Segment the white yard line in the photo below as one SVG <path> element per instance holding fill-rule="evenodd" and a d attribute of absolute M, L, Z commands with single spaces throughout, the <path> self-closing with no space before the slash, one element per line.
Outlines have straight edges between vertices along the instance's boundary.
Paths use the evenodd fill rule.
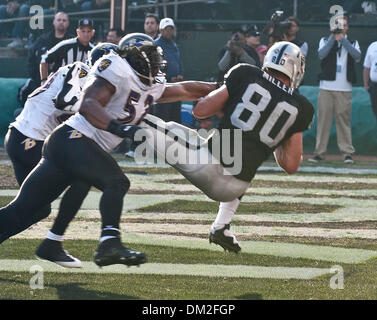
<path fill-rule="evenodd" d="M 255 202 L 262 203 L 267 201 L 271 202 L 304 203 L 330 205 L 353 206 L 357 203 L 359 210 L 362 210 L 377 207 L 377 200 L 372 200 L 368 199 L 364 200 L 358 200 L 347 198 L 314 198 L 294 197 L 287 195 L 274 195 L 276 196 L 265 194 L 267 195 L 245 195 L 242 200 L 243 203 L 249 202 L 251 203 Z M 150 194 L 146 195 L 142 194 L 127 194 L 124 198 L 123 212 L 140 208 L 145 206 L 152 205 L 163 202 L 169 202 L 175 200 L 208 201 L 216 203 L 205 195 L 187 195 L 161 194 L 163 195 Z M 99 192 L 91 191 L 85 199 L 81 207 L 84 210 L 98 210 L 99 206 L 99 202 L 102 194 Z M 0 196 L 14 196 L 17 194 L 17 190 L 0 190 Z M 52 208 L 54 209 L 59 208 L 60 198 L 52 202 Z M 340 208 L 335 212 L 343 212 L 344 208 Z M 275 189 L 271 188 L 271 193 L 273 193 Z"/>
<path fill-rule="evenodd" d="M 232 225 L 232 231 L 238 236 L 282 236 L 305 237 L 316 237 L 332 239 L 348 238 L 377 239 L 377 230 L 373 229 L 339 229 L 321 228 L 299 227 L 285 227 L 275 226 L 271 227 L 263 226 L 242 226 Z M 190 236 L 195 234 L 207 237 L 209 233 L 210 226 L 197 224 L 195 225 L 189 224 L 147 223 L 121 223 L 121 229 L 127 233 L 142 233 L 177 234 Z M 76 221 L 69 226 L 66 235 L 70 238 L 92 239 L 99 236 L 101 225 L 101 221 Z M 37 238 L 44 237 L 53 222 L 47 222 L 43 221 L 34 225 L 20 234 L 24 237 L 31 238 Z"/>
<path fill-rule="evenodd" d="M 345 174 L 377 174 L 377 169 L 363 169 L 345 168 L 347 167 L 341 168 L 337 168 L 317 166 L 301 166 L 298 170 L 299 172 L 316 173 L 322 173 Z M 133 168 L 169 168 L 170 166 L 166 164 L 140 164 L 124 161 L 118 161 L 118 164 L 121 166 Z M 275 172 L 273 171 L 280 172 L 285 172 L 280 167 L 276 166 L 262 166 L 258 168 L 258 172 Z"/>
<path fill-rule="evenodd" d="M 342 174 L 377 174 L 377 170 L 375 169 L 363 169 L 343 168 L 321 167 L 320 166 L 310 167 L 301 166 L 298 170 L 298 172 L 313 173 L 321 173 Z M 284 172 L 284 170 L 279 167 L 262 166 L 258 168 L 258 172 L 263 172 L 267 171 L 267 172 L 271 171 L 276 172 Z"/>
<path fill-rule="evenodd" d="M 83 269 L 72 269 L 64 268 L 52 263 L 38 260 L 0 260 L 0 271 L 23 272 L 30 272 L 31 268 L 37 266 L 42 268 L 43 272 L 70 273 L 90 273 L 107 274 L 111 273 L 122 274 L 143 274 L 166 275 L 184 275 L 195 276 L 216 277 L 239 278 L 237 277 L 252 278 L 289 279 L 310 279 L 327 274 L 332 272 L 327 268 L 302 268 L 280 267 L 269 267 L 236 265 L 220 265 L 198 264 L 180 264 L 158 263 L 148 263 L 135 267 L 128 268 L 122 265 L 117 265 L 100 268 L 92 262 L 83 261 Z"/>

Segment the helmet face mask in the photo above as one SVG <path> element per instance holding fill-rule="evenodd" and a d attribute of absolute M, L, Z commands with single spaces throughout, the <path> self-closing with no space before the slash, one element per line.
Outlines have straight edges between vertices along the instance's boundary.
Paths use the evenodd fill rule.
<path fill-rule="evenodd" d="M 282 73 L 287 76 L 290 80 L 290 86 L 295 89 L 298 88 L 303 78 L 305 71 L 305 57 L 298 46 L 292 43 L 284 41 L 282 41 L 274 44 L 268 51 L 265 57 L 262 69 L 263 70 L 273 69 L 274 70 Z"/>
<path fill-rule="evenodd" d="M 138 33 L 126 35 L 119 43 L 119 55 L 127 60 L 131 67 L 132 67 L 143 83 L 150 86 L 156 82 L 156 77 L 162 68 L 166 65 L 166 61 L 163 60 L 163 53 L 161 48 L 156 46 L 152 38 L 144 34 Z"/>

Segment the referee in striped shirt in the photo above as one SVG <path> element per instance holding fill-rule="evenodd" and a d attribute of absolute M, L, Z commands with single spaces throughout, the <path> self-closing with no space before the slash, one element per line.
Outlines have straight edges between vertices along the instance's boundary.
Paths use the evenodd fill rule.
<path fill-rule="evenodd" d="M 94 44 L 90 42 L 95 33 L 95 29 L 93 27 L 93 21 L 87 18 L 79 20 L 77 31 L 77 37 L 61 41 L 45 53 L 41 58 L 40 68 L 41 82 L 41 86 L 45 83 L 48 77 L 49 65 L 52 65 L 52 72 L 56 72 L 61 67 L 76 61 L 86 62 L 88 56 L 88 52 L 94 47 Z"/>

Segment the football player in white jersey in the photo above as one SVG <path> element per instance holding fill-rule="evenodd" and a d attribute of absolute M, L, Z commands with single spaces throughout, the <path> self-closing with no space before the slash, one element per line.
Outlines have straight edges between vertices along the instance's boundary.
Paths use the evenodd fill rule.
<path fill-rule="evenodd" d="M 60 68 L 50 76 L 47 82 L 30 94 L 21 113 L 9 127 L 5 140 L 6 150 L 12 162 L 17 182 L 21 186 L 26 177 L 38 163 L 41 159 L 43 142 L 54 129 L 68 117 L 78 111 L 78 101 L 90 69 L 88 65 L 81 62 L 76 62 Z M 61 244 L 63 235 L 69 223 L 77 212 L 90 189 L 90 185 L 80 181 L 75 181 L 65 193 L 60 203 L 59 212 L 54 224 L 42 246 L 38 249 L 37 256 L 42 259 L 50 260 L 66 267 L 81 267 L 81 262 L 63 250 Z M 102 43 L 93 48 L 89 56 L 90 62 L 93 63 L 104 54 L 116 49 L 117 45 Z M 51 208 L 49 204 L 43 209 L 36 211 L 32 221 L 38 221 L 49 215 Z"/>
<path fill-rule="evenodd" d="M 51 75 L 46 83 L 38 88 L 29 95 L 24 108 L 16 120 L 9 125 L 9 129 L 5 138 L 5 147 L 12 161 L 17 181 L 20 185 L 29 173 L 40 160 L 43 142 L 46 138 L 62 121 L 65 115 L 71 115 L 78 110 L 78 100 L 80 92 L 83 87 L 90 69 L 87 65 L 81 62 L 77 62 L 60 68 L 55 73 Z"/>
<path fill-rule="evenodd" d="M 115 160 L 108 153 L 127 137 L 133 139 L 140 123 L 154 101 L 163 102 L 171 102 L 179 100 L 195 101 L 217 88 L 215 83 L 192 81 L 170 84 L 166 84 L 159 68 L 163 65 L 162 52 L 155 44 L 152 38 L 143 34 L 129 34 L 120 41 L 118 54 L 109 54 L 97 61 L 91 70 L 81 98 L 79 112 L 55 129 L 45 142 L 41 161 L 25 181 L 16 199 L 7 206 L 0 209 L 0 243 L 15 234 L 21 231 L 18 223 L 21 219 L 30 221 L 31 209 L 38 210 L 54 200 L 75 180 L 81 180 L 101 190 L 100 210 L 102 221 L 102 229 L 99 246 L 94 255 L 94 262 L 100 266 L 115 264 L 136 265 L 146 262 L 146 255 L 122 246 L 119 226 L 124 196 L 129 189 L 130 183 Z"/>

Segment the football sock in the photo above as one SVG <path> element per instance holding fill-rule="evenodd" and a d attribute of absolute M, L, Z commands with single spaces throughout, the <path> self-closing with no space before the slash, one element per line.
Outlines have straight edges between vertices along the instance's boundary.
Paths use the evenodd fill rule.
<path fill-rule="evenodd" d="M 236 211 L 241 201 L 237 198 L 229 202 L 220 202 L 219 209 L 217 216 L 212 226 L 212 228 L 217 229 L 221 229 L 225 225 L 230 223 L 234 214 Z"/>
<path fill-rule="evenodd" d="M 116 238 L 120 238 L 120 230 L 117 228 L 110 225 L 106 225 L 102 230 L 100 239 L 100 243 L 101 243 L 109 239 Z"/>
<path fill-rule="evenodd" d="M 63 241 L 63 237 L 62 235 L 58 235 L 50 231 L 49 231 L 46 236 L 46 239 L 48 239 L 61 242 Z"/>

